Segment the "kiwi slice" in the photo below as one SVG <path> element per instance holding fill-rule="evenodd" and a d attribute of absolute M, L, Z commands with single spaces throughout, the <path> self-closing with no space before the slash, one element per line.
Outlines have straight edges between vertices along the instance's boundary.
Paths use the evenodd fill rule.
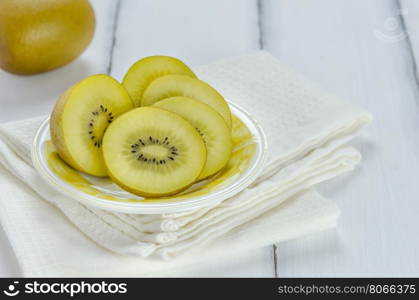
<path fill-rule="evenodd" d="M 178 59 L 170 56 L 149 56 L 138 61 L 132 65 L 124 77 L 122 84 L 127 90 L 133 101 L 136 106 L 140 106 L 142 96 L 145 89 L 153 80 L 161 76 L 172 74 L 178 74 L 188 76 L 195 78 L 196 76 L 188 66 Z"/>
<path fill-rule="evenodd" d="M 124 189 L 138 195 L 148 197 L 156 197 L 174 194 L 184 189 L 193 183 L 201 173 L 207 157 L 205 144 L 198 131 L 188 122 L 177 114 L 161 109 L 153 107 L 140 107 L 127 112 L 110 125 L 104 136 L 103 143 L 103 153 L 109 176 Z"/>
<path fill-rule="evenodd" d="M 179 115 L 192 124 L 198 131 L 204 140 L 207 150 L 207 160 L 201 174 L 197 179 L 200 180 L 216 173 L 226 165 L 230 157 L 232 149 L 232 138 L 231 131 L 220 114 L 218 113 L 208 105 L 190 98 L 179 96 L 165 99 L 154 104 L 153 106 L 170 111 Z"/>
<path fill-rule="evenodd" d="M 231 113 L 228 104 L 220 94 L 212 87 L 203 81 L 183 75 L 167 75 L 155 79 L 144 91 L 141 103 L 142 106 L 148 106 L 166 98 L 178 96 L 184 96 L 198 100 L 210 106 L 220 114 L 225 120 L 230 129 L 231 127 Z"/>
<path fill-rule="evenodd" d="M 59 156 L 72 167 L 80 171 L 97 176 L 107 176 L 106 167 L 103 160 L 102 149 L 102 137 L 107 127 L 121 114 L 133 108 L 133 104 L 126 90 L 114 79 L 107 75 L 93 75 L 77 83 L 65 92 L 60 98 L 56 104 L 52 113 L 50 121 L 50 131 L 52 140 L 57 149 Z"/>

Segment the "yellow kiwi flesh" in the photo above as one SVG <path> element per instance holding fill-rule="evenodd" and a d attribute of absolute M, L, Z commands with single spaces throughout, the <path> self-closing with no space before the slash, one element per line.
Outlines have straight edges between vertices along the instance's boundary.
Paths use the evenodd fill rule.
<path fill-rule="evenodd" d="M 210 182 L 193 190 L 185 194 L 181 193 L 174 197 L 158 199 L 162 201 L 172 200 L 189 199 L 199 195 L 207 194 L 213 190 L 225 185 L 229 182 L 234 181 L 236 177 L 246 171 L 254 156 L 256 148 L 250 131 L 242 121 L 233 115 L 232 116 L 233 125 L 232 127 L 233 151 L 228 163 Z M 91 181 L 69 166 L 59 157 L 51 141 L 45 142 L 45 154 L 48 159 L 48 164 L 51 169 L 57 176 L 77 189 L 91 195 L 104 199 L 118 201 L 139 201 L 134 198 L 119 197 L 115 195 L 108 194 L 102 190 L 98 190 L 96 181 Z M 148 201 L 157 201 L 157 198 L 149 198 Z"/>
<path fill-rule="evenodd" d="M 170 74 L 176 74 L 188 76 L 192 78 L 196 78 L 196 76 L 188 66 L 178 59 L 170 56 L 149 56 L 138 61 L 132 65 L 124 77 L 122 84 L 127 90 L 135 105 L 140 106 L 143 93 L 147 86 L 154 80 L 159 77 Z"/>
<path fill-rule="evenodd" d="M 107 127 L 120 115 L 133 108 L 133 104 L 127 92 L 116 80 L 109 76 L 105 75 L 93 75 L 77 83 L 64 93 L 57 102 L 52 113 L 50 123 L 50 128 L 51 138 L 61 158 L 74 168 L 85 173 L 97 176 L 107 176 L 107 170 L 103 160 L 102 149 L 102 141 L 103 135 Z"/>
<path fill-rule="evenodd" d="M 110 125 L 105 133 L 103 141 L 103 153 L 109 176 L 119 185 L 126 190 L 138 195 L 146 197 L 157 197 L 171 195 L 179 192 L 193 184 L 201 173 L 207 158 L 205 143 L 196 129 L 188 122 L 177 114 L 161 109 L 153 107 L 140 107 L 127 112 Z"/>
<path fill-rule="evenodd" d="M 141 106 L 148 106 L 167 98 L 178 96 L 182 96 L 194 99 L 202 102 L 210 106 L 222 116 L 230 129 L 231 127 L 231 113 L 228 104 L 218 92 L 208 84 L 203 81 L 183 75 L 167 75 L 158 78 L 151 82 L 145 90 L 142 97 Z"/>
<path fill-rule="evenodd" d="M 154 107 L 161 108 L 170 111 L 179 115 L 188 121 L 197 129 L 204 141 L 207 149 L 207 160 L 202 172 L 198 178 L 200 180 L 210 176 L 222 169 L 227 163 L 230 157 L 232 149 L 232 138 L 231 131 L 222 116 L 208 105 L 196 100 L 190 98 L 178 96 L 178 97 L 167 98 L 154 104 Z"/>

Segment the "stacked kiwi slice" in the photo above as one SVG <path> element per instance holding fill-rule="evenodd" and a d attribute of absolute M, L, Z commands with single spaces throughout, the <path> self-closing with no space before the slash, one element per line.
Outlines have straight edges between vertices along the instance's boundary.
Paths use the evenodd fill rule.
<path fill-rule="evenodd" d="M 51 137 L 60 157 L 73 168 L 85 173 L 96 176 L 107 176 L 124 189 L 135 194 L 145 197 L 161 197 L 179 193 L 194 183 L 212 176 L 225 167 L 232 153 L 231 114 L 228 104 L 218 92 L 208 84 L 198 79 L 188 66 L 176 58 L 165 56 L 151 56 L 142 59 L 133 64 L 126 74 L 121 84 L 107 75 L 93 75 L 75 84 L 62 95 L 55 106 L 50 121 Z"/>

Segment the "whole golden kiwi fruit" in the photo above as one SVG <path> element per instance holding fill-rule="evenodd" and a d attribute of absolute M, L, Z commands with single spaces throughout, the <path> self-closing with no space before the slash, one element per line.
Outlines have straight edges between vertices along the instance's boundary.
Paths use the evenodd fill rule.
<path fill-rule="evenodd" d="M 88 0 L 0 0 L 0 67 L 9 72 L 17 74 L 33 74 L 48 71 L 64 65 L 76 58 L 86 49 L 93 37 L 95 29 L 95 17 L 93 9 Z"/>

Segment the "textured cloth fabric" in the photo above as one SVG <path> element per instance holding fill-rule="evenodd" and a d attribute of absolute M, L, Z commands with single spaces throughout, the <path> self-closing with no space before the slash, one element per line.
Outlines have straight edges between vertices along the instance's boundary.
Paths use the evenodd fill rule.
<path fill-rule="evenodd" d="M 311 188 L 315 184 L 353 169 L 360 159 L 360 154 L 354 149 L 344 145 L 372 118 L 368 113 L 325 92 L 279 62 L 266 52 L 258 52 L 246 56 L 229 59 L 195 69 L 199 77 L 213 85 L 229 100 L 247 109 L 263 127 L 269 141 L 268 161 L 262 174 L 249 188 L 217 205 L 189 212 L 159 215 L 135 215 L 115 213 L 87 207 L 51 189 L 39 176 L 33 168 L 30 157 L 31 142 L 42 118 L 21 121 L 0 125 L 0 143 L 1 211 L 0 220 L 14 248 L 26 276 L 136 276 L 160 273 L 173 267 L 189 265 L 193 267 L 198 262 L 207 262 L 223 253 L 225 257 L 238 251 L 263 246 L 334 226 L 339 212 L 333 202 L 325 199 Z M 176 258 L 169 261 L 162 261 L 158 258 Z M 78 265 L 77 261 L 83 261 L 83 265 Z"/>

